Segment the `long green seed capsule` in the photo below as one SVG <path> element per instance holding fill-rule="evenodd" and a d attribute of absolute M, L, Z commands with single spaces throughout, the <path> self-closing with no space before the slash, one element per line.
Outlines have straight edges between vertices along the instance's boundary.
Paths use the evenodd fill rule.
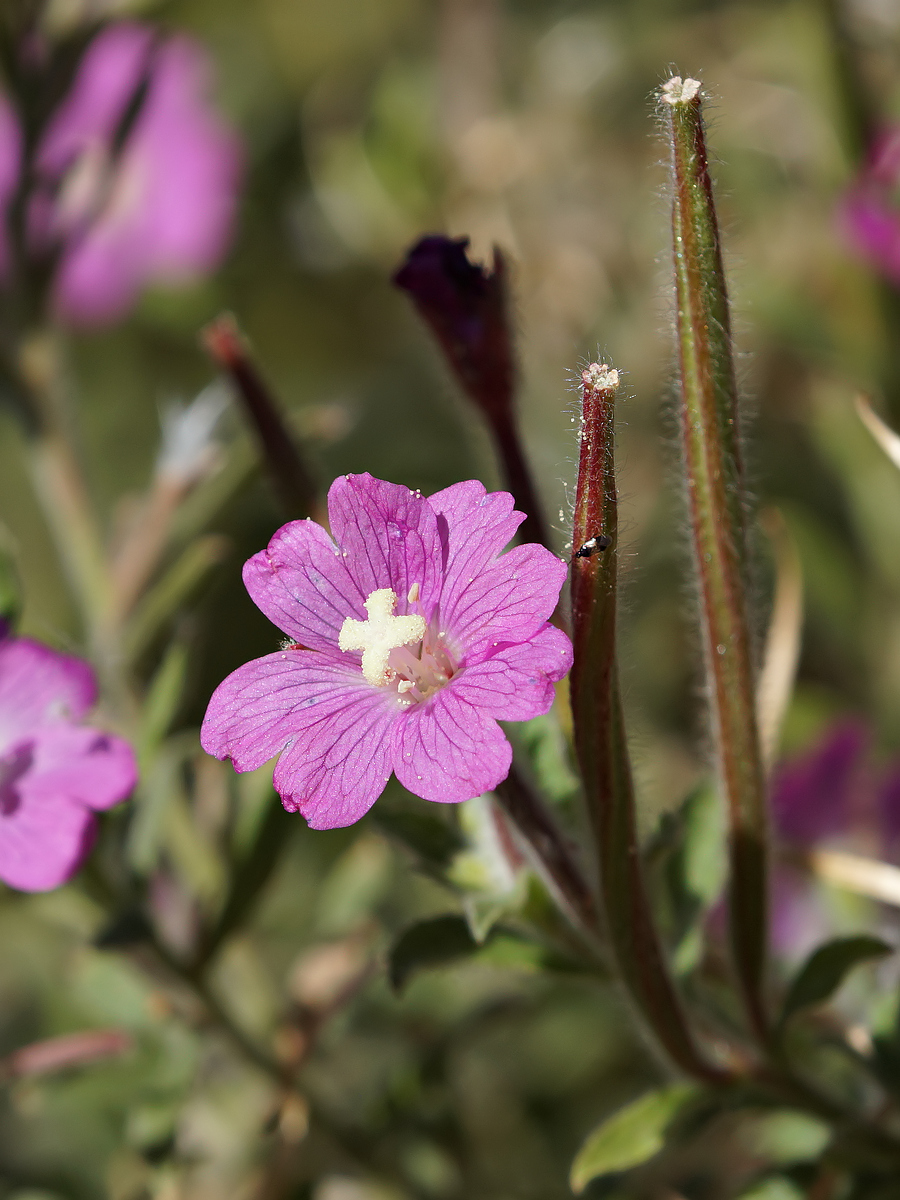
<path fill-rule="evenodd" d="M 700 83 L 675 76 L 662 87 L 661 98 L 670 146 L 673 176 L 673 234 L 684 466 L 699 593 L 699 617 L 704 649 L 713 740 L 721 782 L 730 813 L 730 934 L 732 951 L 751 1026 L 764 1041 L 768 1034 L 763 998 L 767 931 L 767 830 L 765 786 L 755 711 L 755 670 L 748 608 L 746 507 L 739 439 L 737 395 L 728 300 L 702 120 Z"/>

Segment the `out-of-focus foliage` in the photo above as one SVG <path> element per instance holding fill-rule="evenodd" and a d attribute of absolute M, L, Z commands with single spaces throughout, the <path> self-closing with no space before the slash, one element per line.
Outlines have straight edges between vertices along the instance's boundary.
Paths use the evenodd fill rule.
<path fill-rule="evenodd" d="M 135 12 L 202 39 L 217 61 L 217 99 L 246 142 L 246 180 L 236 242 L 220 273 L 189 291 L 149 293 L 123 325 L 65 339 L 76 431 L 107 539 L 122 538 L 150 481 L 159 450 L 161 410 L 193 397 L 215 379 L 197 331 L 222 309 L 234 310 L 324 485 L 339 472 L 364 471 L 429 492 L 466 477 L 499 484 L 484 433 L 458 398 L 406 298 L 388 282 L 406 247 L 428 230 L 469 236 L 480 260 L 498 243 L 513 265 L 527 445 L 562 553 L 567 539 L 576 452 L 571 372 L 599 349 L 627 374 L 619 437 L 626 601 L 622 639 L 629 718 L 639 750 L 640 802 L 676 963 L 688 973 L 702 955 L 701 926 L 716 899 L 720 843 L 709 837 L 684 570 L 682 498 L 666 483 L 674 456 L 665 419 L 673 360 L 665 182 L 649 97 L 674 63 L 715 97 L 712 132 L 744 393 L 756 414 L 747 455 L 760 505 L 779 507 L 800 553 L 807 605 L 797 686 L 784 728 L 783 753 L 811 745 L 832 717 L 850 710 L 870 723 L 880 755 L 900 747 L 900 475 L 855 414 L 854 392 L 871 390 L 897 428 L 900 392 L 890 392 L 900 339 L 896 300 L 846 248 L 833 214 L 862 154 L 839 70 L 848 52 L 881 119 L 900 118 L 900 11 L 874 0 L 176 0 L 154 5 L 53 0 L 54 29 L 69 30 L 86 14 Z M 128 653 L 147 701 L 136 747 L 146 768 L 133 807 L 112 812 L 97 856 L 114 879 L 123 853 L 143 893 L 113 908 L 97 871 L 48 896 L 0 896 L 0 1054 L 74 1030 L 116 1027 L 132 1037 L 127 1051 L 80 1067 L 4 1079 L 0 1093 L 1 1200 L 214 1200 L 255 1195 L 265 1200 L 553 1200 L 567 1196 L 570 1163 L 589 1132 L 666 1078 L 603 970 L 586 971 L 542 884 L 526 869 L 512 871 L 481 800 L 450 813 L 409 797 L 394 783 L 369 818 L 355 828 L 318 834 L 274 808 L 267 769 L 239 778 L 200 752 L 195 734 L 212 688 L 235 666 L 277 648 L 278 634 L 246 597 L 239 568 L 283 520 L 237 413 L 219 423 L 220 462 L 178 510 L 163 571 L 133 617 Z M 697 1114 L 694 1136 L 622 1190 L 614 1176 L 586 1186 L 586 1196 L 795 1197 L 812 1184 L 822 1130 L 786 1108 L 740 1122 Z M 0 418 L 1 605 L 24 597 L 23 633 L 83 652 L 77 612 L 24 466 L 24 434 L 6 412 Z M 878 1065 L 889 1088 L 900 1088 L 896 1016 L 864 965 L 839 995 L 843 1032 L 875 1014 Z M 150 896 L 164 949 L 177 960 L 226 912 L 235 918 L 209 952 L 205 1002 L 149 951 L 138 907 Z M 561 815 L 574 813 L 572 773 L 558 726 L 539 721 L 517 735 Z M 897 930 L 891 910 L 830 890 L 834 931 Z M 416 930 L 440 919 L 444 944 L 414 963 Z M 820 1052 L 840 1086 L 848 1076 L 846 1038 Z M 759 592 L 765 612 L 774 572 L 761 546 Z M 107 704 L 111 724 L 131 718 Z"/>

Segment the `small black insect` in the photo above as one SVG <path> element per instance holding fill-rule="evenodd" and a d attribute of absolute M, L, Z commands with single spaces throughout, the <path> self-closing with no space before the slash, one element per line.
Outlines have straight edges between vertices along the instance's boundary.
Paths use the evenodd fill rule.
<path fill-rule="evenodd" d="M 600 552 L 606 549 L 612 544 L 612 539 L 607 535 L 601 534 L 587 540 L 575 553 L 574 557 L 590 558 L 595 552 Z"/>

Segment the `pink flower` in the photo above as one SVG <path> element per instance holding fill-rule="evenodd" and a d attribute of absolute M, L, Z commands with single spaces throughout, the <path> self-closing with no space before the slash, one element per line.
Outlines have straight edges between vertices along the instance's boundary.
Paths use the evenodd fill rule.
<path fill-rule="evenodd" d="M 851 245 L 878 270 L 894 283 L 900 284 L 900 126 L 895 126 L 878 138 L 871 150 L 867 163 L 845 197 L 839 211 L 840 222 Z"/>
<path fill-rule="evenodd" d="M 329 491 L 328 510 L 334 540 L 312 520 L 290 522 L 244 568 L 244 583 L 257 606 L 293 640 L 282 650 L 239 668 L 213 693 L 201 732 L 202 746 L 213 756 L 230 759 L 238 771 L 253 770 L 281 751 L 273 781 L 287 809 L 300 812 L 314 829 L 337 828 L 358 821 L 380 795 L 392 772 L 409 791 L 431 801 L 460 802 L 493 789 L 509 772 L 512 751 L 497 720 L 526 720 L 550 710 L 554 685 L 572 666 L 569 638 L 548 623 L 566 576 L 566 565 L 544 548 L 530 543 L 500 554 L 523 519 L 507 492 L 489 493 L 476 480 L 456 484 L 428 498 L 364 474 L 338 478 Z"/>
<path fill-rule="evenodd" d="M 125 21 L 105 28 L 88 47 L 70 89 L 38 142 L 33 167 L 35 183 L 28 202 L 28 234 L 31 251 L 42 257 L 58 254 L 52 290 L 54 308 L 66 322 L 83 326 L 107 323 L 124 316 L 147 284 L 179 285 L 210 271 L 220 260 L 231 237 L 241 154 L 235 137 L 208 104 L 209 64 L 205 51 L 190 38 L 179 36 L 164 39 L 150 26 Z M 20 159 L 20 133 L 7 108 L 0 115 L 0 202 L 8 198 L 7 176 Z"/>
<path fill-rule="evenodd" d="M 843 720 L 832 726 L 812 750 L 779 767 L 773 780 L 772 805 L 775 828 L 782 838 L 796 846 L 808 846 L 846 833 L 854 821 L 854 796 L 863 790 L 862 764 L 869 742 L 867 728 L 856 720 Z"/>
<path fill-rule="evenodd" d="M 95 701 L 96 686 L 90 665 L 27 639 L 10 637 L 0 640 L 0 878 L 12 887 L 31 892 L 55 888 L 71 877 L 89 852 L 97 824 L 93 811 L 108 808 L 129 794 L 137 778 L 133 752 L 128 743 L 79 722 Z"/>

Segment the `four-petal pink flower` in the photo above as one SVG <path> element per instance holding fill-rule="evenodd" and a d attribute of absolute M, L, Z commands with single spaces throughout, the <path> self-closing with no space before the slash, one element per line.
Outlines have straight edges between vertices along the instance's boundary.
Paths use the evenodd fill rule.
<path fill-rule="evenodd" d="M 125 741 L 79 722 L 96 700 L 96 684 L 89 664 L 28 639 L 7 637 L 0 639 L 0 879 L 23 891 L 45 891 L 63 884 L 78 868 L 91 847 L 96 827 L 94 811 L 109 808 L 129 794 L 138 778 L 133 751 Z"/>
<path fill-rule="evenodd" d="M 429 497 L 364 474 L 339 477 L 329 490 L 328 507 L 332 536 L 311 520 L 291 522 L 276 533 L 268 547 L 245 564 L 244 582 L 255 603 L 292 640 L 284 649 L 238 668 L 213 693 L 201 732 L 201 744 L 212 756 L 231 759 L 237 771 L 253 770 L 281 751 L 273 781 L 287 809 L 300 812 L 314 829 L 337 828 L 357 821 L 381 794 L 392 772 L 408 790 L 432 802 L 461 802 L 490 790 L 507 776 L 512 750 L 497 721 L 525 720 L 547 712 L 554 699 L 554 684 L 568 672 L 573 657 L 568 637 L 548 622 L 567 574 L 565 564 L 540 545 L 521 545 L 501 554 L 523 519 L 507 492 L 487 493 L 478 481 L 461 482 Z"/>

